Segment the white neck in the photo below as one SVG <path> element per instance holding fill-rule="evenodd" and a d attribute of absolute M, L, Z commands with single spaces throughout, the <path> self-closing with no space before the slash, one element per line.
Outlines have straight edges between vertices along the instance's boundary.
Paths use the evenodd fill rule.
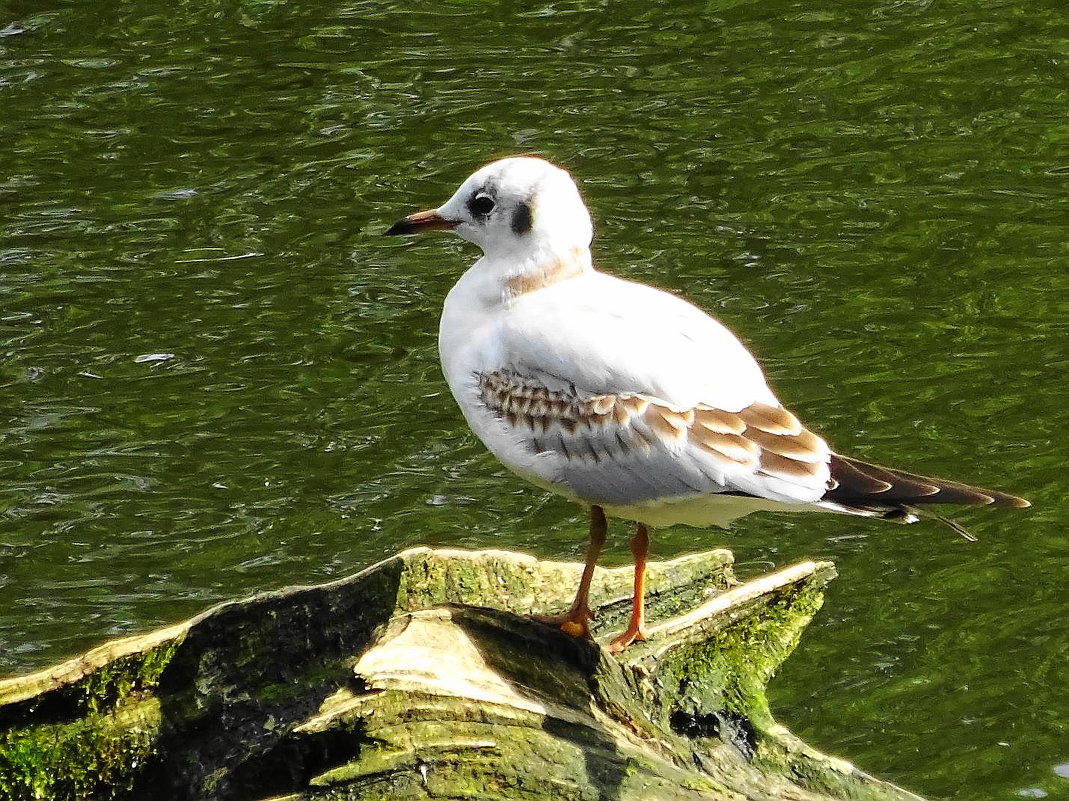
<path fill-rule="evenodd" d="M 463 380 L 470 360 L 470 349 L 477 332 L 487 325 L 493 325 L 503 311 L 535 293 L 594 272 L 589 249 L 585 247 L 576 247 L 562 256 L 551 251 L 533 253 L 528 251 L 521 260 L 498 254 L 484 256 L 466 271 L 449 293 L 444 305 L 440 326 L 440 351 L 444 371 L 451 384 Z M 478 339 L 492 347 L 495 343 L 492 336 Z"/>

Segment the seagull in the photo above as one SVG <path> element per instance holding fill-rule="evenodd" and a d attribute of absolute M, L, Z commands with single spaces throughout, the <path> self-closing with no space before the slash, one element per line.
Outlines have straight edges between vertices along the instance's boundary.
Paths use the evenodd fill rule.
<path fill-rule="evenodd" d="M 590 638 L 589 591 L 595 565 L 606 538 L 608 516 L 636 523 L 629 545 L 635 566 L 632 606 L 627 629 L 608 644 L 613 653 L 645 638 L 644 586 L 650 529 L 674 525 L 727 527 L 735 520 L 756 510 L 823 511 L 909 523 L 917 521 L 923 506 L 936 503 L 1028 507 L 1028 501 L 1011 495 L 878 466 L 838 454 L 778 401 L 753 355 L 724 325 L 679 296 L 594 269 L 591 256 L 592 220 L 571 174 L 539 157 L 509 157 L 488 164 L 472 174 L 443 206 L 403 217 L 384 233 L 394 236 L 436 230 L 451 231 L 478 246 L 483 254 L 447 294 L 440 323 L 439 346 L 443 374 L 471 430 L 507 468 L 537 486 L 582 504 L 590 509 L 589 540 L 582 577 L 572 607 L 551 621 L 570 635 Z"/>

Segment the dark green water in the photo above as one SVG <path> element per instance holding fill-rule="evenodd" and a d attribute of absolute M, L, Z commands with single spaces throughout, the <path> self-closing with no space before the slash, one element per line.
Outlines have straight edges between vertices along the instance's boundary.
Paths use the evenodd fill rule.
<path fill-rule="evenodd" d="M 754 347 L 783 400 L 845 453 L 1021 493 L 1036 503 L 1028 512 L 965 511 L 955 516 L 980 539 L 972 545 L 931 522 L 906 528 L 832 517 L 751 517 L 730 533 L 682 529 L 656 533 L 659 557 L 729 543 L 746 573 L 806 557 L 835 559 L 841 573 L 816 624 L 773 685 L 777 715 L 807 740 L 926 795 L 954 800 L 1069 796 L 1065 461 L 1069 350 L 1069 16 L 1058 2 L 860 2 L 821 8 L 792 0 L 509 4 L 381 2 L 84 3 L 26 0 L 0 5 L 0 674 L 28 671 L 107 638 L 181 619 L 224 597 L 346 575 L 398 549 L 419 543 L 518 548 L 551 558 L 580 558 L 585 530 L 579 510 L 510 479 L 467 433 L 436 366 L 436 317 L 446 290 L 476 254 L 450 238 L 401 243 L 377 235 L 400 214 L 442 202 L 475 167 L 499 155 L 536 151 L 576 173 L 599 224 L 594 255 L 601 267 L 676 290 L 718 315 Z M 622 527 L 608 562 L 627 560 Z"/>

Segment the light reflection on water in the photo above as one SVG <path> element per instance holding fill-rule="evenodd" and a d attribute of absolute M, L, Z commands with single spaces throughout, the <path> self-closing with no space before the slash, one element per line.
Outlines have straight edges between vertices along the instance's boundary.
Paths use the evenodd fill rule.
<path fill-rule="evenodd" d="M 1064 763 L 1065 671 L 1063 458 L 1067 313 L 1063 9 L 1052 3 L 873 3 L 829 10 L 782 2 L 564 4 L 519 12 L 447 4 L 249 5 L 231 16 L 137 4 L 15 4 L 0 30 L 0 95 L 5 169 L 0 177 L 0 382 L 5 400 L 0 440 L 0 673 L 29 670 L 114 635 L 177 620 L 221 599 L 287 583 L 333 579 L 413 543 L 522 548 L 552 558 L 579 558 L 584 543 L 579 512 L 510 480 L 465 431 L 437 369 L 434 332 L 442 296 L 474 254 L 452 240 L 397 243 L 376 235 L 401 213 L 441 201 L 477 164 L 506 153 L 536 151 L 566 164 L 578 176 L 599 224 L 594 256 L 604 268 L 676 290 L 718 315 L 754 347 L 783 399 L 846 453 L 1027 494 L 1037 506 L 1026 514 L 967 511 L 957 516 L 981 541 L 971 546 L 936 526 L 882 527 L 830 518 L 757 518 L 729 534 L 681 529 L 657 533 L 660 556 L 729 543 L 746 570 L 813 556 L 835 559 L 841 573 L 813 630 L 773 686 L 777 711 L 802 737 L 926 794 L 972 800 L 1036 788 L 1069 797 L 1053 766 Z M 611 560 L 627 558 L 619 535 Z"/>

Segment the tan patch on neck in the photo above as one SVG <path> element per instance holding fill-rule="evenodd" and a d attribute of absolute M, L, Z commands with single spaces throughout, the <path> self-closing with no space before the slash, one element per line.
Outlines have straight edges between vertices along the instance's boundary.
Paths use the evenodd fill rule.
<path fill-rule="evenodd" d="M 516 297 L 548 287 L 565 280 L 577 277 L 583 273 L 588 259 L 581 248 L 573 248 L 570 254 L 566 257 L 553 262 L 547 266 L 514 276 L 508 279 L 507 288 L 510 296 Z"/>

